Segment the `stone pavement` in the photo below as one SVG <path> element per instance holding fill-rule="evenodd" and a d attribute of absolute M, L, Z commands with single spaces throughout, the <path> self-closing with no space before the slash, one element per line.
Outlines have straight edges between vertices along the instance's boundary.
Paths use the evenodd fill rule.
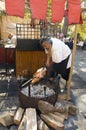
<path fill-rule="evenodd" d="M 70 130 L 86 130 L 86 50 L 78 49 L 77 48 L 76 52 L 74 64 L 73 75 L 72 75 L 71 90 L 71 94 L 72 100 L 78 108 L 76 119 L 75 120 L 74 118 L 71 123 L 71 120 L 69 121 L 71 125 L 73 128 L 70 128 Z M 78 125 L 76 126 L 78 127 L 73 127 L 73 125 L 72 124 L 74 124 L 74 126 Z"/>

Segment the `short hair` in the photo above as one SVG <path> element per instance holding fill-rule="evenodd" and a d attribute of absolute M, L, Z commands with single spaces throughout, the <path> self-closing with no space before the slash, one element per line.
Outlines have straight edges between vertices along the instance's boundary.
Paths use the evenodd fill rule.
<path fill-rule="evenodd" d="M 52 45 L 52 41 L 51 38 L 43 38 L 40 40 L 40 44 L 42 44 L 44 42 L 48 43 Z"/>
<path fill-rule="evenodd" d="M 11 39 L 13 35 L 10 33 L 8 36 L 9 39 Z"/>

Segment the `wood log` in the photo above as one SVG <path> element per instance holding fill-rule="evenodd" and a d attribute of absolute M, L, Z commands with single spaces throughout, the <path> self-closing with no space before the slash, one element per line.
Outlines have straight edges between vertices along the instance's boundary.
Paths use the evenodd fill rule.
<path fill-rule="evenodd" d="M 65 117 L 65 119 L 68 119 L 68 108 L 64 107 L 64 105 L 63 105 L 59 102 L 58 101 L 56 105 L 55 103 L 55 106 L 52 105 L 46 101 L 39 100 L 38 105 L 38 109 L 40 110 L 42 114 L 46 114 L 51 113 L 58 112 L 62 113 Z"/>
<path fill-rule="evenodd" d="M 26 122 L 24 130 L 37 130 L 37 120 L 36 113 L 36 109 L 32 108 L 27 108 L 25 112 L 26 114 Z"/>
<path fill-rule="evenodd" d="M 62 122 L 57 121 L 50 116 L 48 115 L 41 114 L 41 116 L 40 114 L 41 118 L 47 125 L 56 130 L 63 130 L 64 126 L 64 124 L 60 123 Z"/>
<path fill-rule="evenodd" d="M 68 112 L 69 105 L 66 104 L 62 101 L 57 101 L 55 104 L 55 111 L 62 113 L 64 113 Z"/>
<path fill-rule="evenodd" d="M 18 128 L 18 130 L 26 130 L 24 128 L 26 121 L 26 114 L 24 112 L 24 115 L 22 119 Z"/>
<path fill-rule="evenodd" d="M 78 108 L 74 105 L 72 104 L 74 103 L 64 100 L 58 100 L 55 104 L 55 111 L 57 111 L 61 113 L 66 113 L 64 114 L 68 113 L 72 115 L 76 115 L 77 110 Z"/>
<path fill-rule="evenodd" d="M 14 112 L 13 113 L 11 112 L 2 112 L 0 115 L 0 122 L 4 127 L 5 125 L 5 127 L 13 124 L 13 120 Z"/>
<path fill-rule="evenodd" d="M 69 113 L 68 114 L 68 109 L 67 109 L 64 111 L 60 111 L 57 109 L 54 111 L 57 112 L 63 115 L 64 117 L 65 115 L 65 119 L 68 119 Z"/>
<path fill-rule="evenodd" d="M 14 123 L 17 125 L 19 125 L 23 116 L 24 112 L 24 109 L 20 107 L 19 107 L 16 112 L 14 118 Z"/>
<path fill-rule="evenodd" d="M 49 130 L 49 128 L 45 123 L 44 121 L 40 119 L 40 116 L 39 119 L 37 122 L 37 130 Z"/>
<path fill-rule="evenodd" d="M 78 114 L 77 113 L 78 108 L 76 106 L 72 105 L 69 106 L 69 112 L 68 110 L 69 114 L 74 115 Z"/>
<path fill-rule="evenodd" d="M 38 103 L 38 109 L 42 112 L 40 113 L 46 114 L 52 112 L 56 111 L 55 110 L 54 106 L 47 102 L 48 101 L 39 100 Z"/>
<path fill-rule="evenodd" d="M 63 114 L 64 116 L 65 114 L 65 118 L 68 119 L 69 114 L 68 110 L 69 112 L 69 105 L 68 105 L 63 101 L 65 100 L 58 100 L 55 104 L 55 112 L 58 112 Z"/>
<path fill-rule="evenodd" d="M 77 110 L 75 106 L 73 105 L 74 104 L 68 101 L 62 100 L 58 100 L 55 104 L 55 106 L 52 105 L 46 101 L 39 100 L 38 105 L 38 109 L 42 112 L 40 113 L 45 114 L 57 112 L 61 114 L 63 114 L 64 118 L 62 116 L 60 116 L 60 117 L 64 119 L 65 118 L 66 119 L 68 119 L 69 114 L 75 115 L 76 114 L 76 110 Z M 59 116 L 58 114 L 57 117 L 59 117 Z"/>
<path fill-rule="evenodd" d="M 69 101 L 61 99 L 58 99 L 57 102 L 60 102 L 66 104 L 73 105 L 73 103 Z"/>
<path fill-rule="evenodd" d="M 56 120 L 57 121 L 62 122 L 60 123 L 64 123 L 64 118 L 58 115 L 59 114 L 55 115 L 54 113 L 49 113 L 46 115 L 51 116 L 51 118 Z"/>
<path fill-rule="evenodd" d="M 54 112 L 53 114 L 57 115 L 63 118 L 65 119 L 63 120 L 67 119 L 65 115 L 58 112 Z"/>

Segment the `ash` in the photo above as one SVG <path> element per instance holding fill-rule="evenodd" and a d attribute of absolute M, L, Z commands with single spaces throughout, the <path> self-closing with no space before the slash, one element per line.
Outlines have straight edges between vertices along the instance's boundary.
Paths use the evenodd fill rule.
<path fill-rule="evenodd" d="M 37 85 L 32 85 L 28 86 L 28 85 L 24 88 L 21 89 L 21 91 L 24 95 L 28 96 L 29 94 L 28 95 L 29 91 L 29 87 L 30 89 L 30 96 L 34 97 L 41 98 L 47 97 L 55 94 L 55 91 L 53 90 L 54 89 L 49 86 L 50 85 L 43 84 L 45 85 L 41 84 L 35 84 Z"/>

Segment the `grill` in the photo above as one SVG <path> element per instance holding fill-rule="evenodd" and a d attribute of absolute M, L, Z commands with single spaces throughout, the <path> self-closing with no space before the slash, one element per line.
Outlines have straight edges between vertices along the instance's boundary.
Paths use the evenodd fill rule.
<path fill-rule="evenodd" d="M 51 84 L 51 83 L 47 81 L 43 82 L 45 81 L 40 81 L 40 83 L 33 86 L 29 83 L 25 86 L 23 88 L 21 87 L 23 83 L 20 85 L 19 90 L 19 99 L 20 103 L 23 108 L 29 108 L 27 107 L 32 108 L 37 108 L 38 110 L 38 102 L 39 100 L 43 100 L 48 102 L 54 105 L 57 100 L 58 94 L 58 83 L 56 82 Z"/>

